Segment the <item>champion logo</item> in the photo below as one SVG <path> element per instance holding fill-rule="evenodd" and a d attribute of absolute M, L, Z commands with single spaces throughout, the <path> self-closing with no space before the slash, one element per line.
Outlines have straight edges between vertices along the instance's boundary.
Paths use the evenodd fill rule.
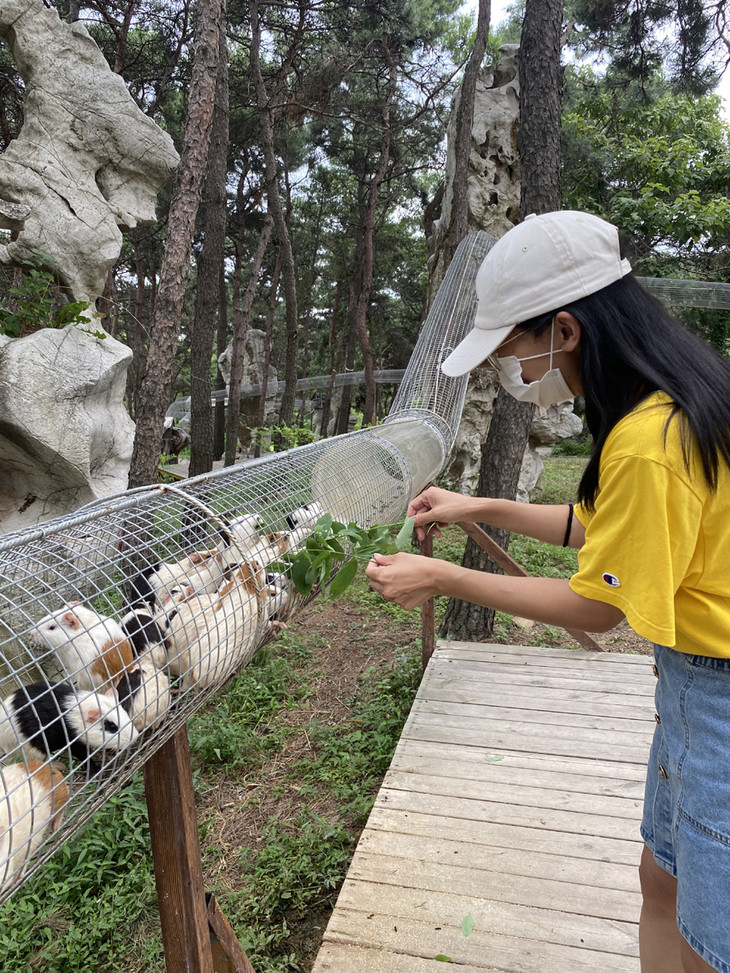
<path fill-rule="evenodd" d="M 617 577 L 610 573 L 604 573 L 602 576 L 602 580 L 608 585 L 615 588 L 620 587 L 620 582 Z"/>

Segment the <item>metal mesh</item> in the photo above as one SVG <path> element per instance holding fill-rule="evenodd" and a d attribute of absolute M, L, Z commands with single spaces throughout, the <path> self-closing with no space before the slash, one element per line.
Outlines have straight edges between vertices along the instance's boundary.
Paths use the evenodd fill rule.
<path fill-rule="evenodd" d="M 493 240 L 485 234 L 472 234 L 460 247 L 424 326 L 393 409 L 384 424 L 166 486 L 145 487 L 96 502 L 70 516 L 0 537 L 0 900 L 10 895 L 24 876 L 34 870 L 166 741 L 303 603 L 286 574 L 274 566 L 284 552 L 301 548 L 321 513 L 365 526 L 399 521 L 410 499 L 441 471 L 458 427 L 467 379 L 447 379 L 437 364 L 471 327 L 475 302 L 473 281 L 480 261 Z"/>

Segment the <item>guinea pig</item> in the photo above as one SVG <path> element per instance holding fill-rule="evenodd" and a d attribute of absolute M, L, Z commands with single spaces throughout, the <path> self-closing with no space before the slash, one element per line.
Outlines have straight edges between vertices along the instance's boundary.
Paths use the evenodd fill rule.
<path fill-rule="evenodd" d="M 167 653 L 169 646 L 169 633 L 170 621 L 168 612 L 161 611 L 156 614 L 144 608 L 138 607 L 130 610 L 121 618 L 120 623 L 138 658 L 149 653 L 155 665 L 159 668 L 163 668 L 167 661 Z"/>
<path fill-rule="evenodd" d="M 158 562 L 145 568 L 129 581 L 131 594 L 130 607 L 135 607 L 145 603 L 154 611 L 162 602 L 163 596 L 172 589 L 189 589 L 189 594 L 200 594 L 216 591 L 223 578 L 227 562 L 223 554 L 214 548 L 210 550 L 196 551 L 176 562 Z"/>
<path fill-rule="evenodd" d="M 12 885 L 21 879 L 29 861 L 42 843 L 48 831 L 53 833 L 60 827 L 64 808 L 69 798 L 69 788 L 60 770 L 45 762 L 31 760 L 27 764 L 21 763 L 0 767 L 0 890 Z"/>
<path fill-rule="evenodd" d="M 265 576 L 262 566 L 256 562 L 243 561 L 228 577 L 218 593 L 197 596 L 177 605 L 170 617 L 170 631 L 169 672 L 181 678 L 181 688 L 185 690 L 195 687 L 201 688 L 223 680 L 239 668 L 254 645 L 260 624 L 264 616 Z"/>
<path fill-rule="evenodd" d="M 166 674 L 157 668 L 150 653 L 146 653 L 139 657 L 130 670 L 122 674 L 116 684 L 115 689 L 120 704 L 132 720 L 137 730 L 141 731 L 163 717 L 170 705 L 169 679 Z"/>
<path fill-rule="evenodd" d="M 87 771 L 96 772 L 104 762 L 106 755 L 124 750 L 135 740 L 138 734 L 133 722 L 115 698 L 113 689 L 107 696 L 96 692 L 78 693 L 73 686 L 64 683 L 52 684 L 41 682 L 19 688 L 0 703 L 0 750 L 11 756 L 25 756 L 27 760 L 50 757 L 75 758 Z"/>
<path fill-rule="evenodd" d="M 78 689 L 89 690 L 108 688 L 116 677 L 134 661 L 134 650 L 125 633 L 118 622 L 76 602 L 72 602 L 60 610 L 46 616 L 28 633 L 30 643 L 42 644 L 51 648 L 65 678 L 69 678 Z M 47 659 L 43 668 L 53 669 Z M 50 673 L 52 677 L 57 676 L 57 670 Z"/>
<path fill-rule="evenodd" d="M 285 519 L 288 527 L 291 531 L 311 529 L 315 526 L 317 521 L 324 513 L 322 506 L 316 501 L 312 501 L 304 504 L 287 515 Z"/>

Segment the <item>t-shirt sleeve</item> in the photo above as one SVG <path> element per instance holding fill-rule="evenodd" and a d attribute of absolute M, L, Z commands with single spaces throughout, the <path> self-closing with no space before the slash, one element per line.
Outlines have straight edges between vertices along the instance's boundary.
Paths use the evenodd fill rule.
<path fill-rule="evenodd" d="M 703 504 L 682 476 L 662 463 L 640 455 L 618 457 L 601 469 L 601 481 L 593 515 L 586 519 L 586 540 L 578 555 L 579 570 L 570 580 L 571 589 L 585 597 L 615 605 L 624 612 L 631 627 L 641 636 L 653 642 L 668 646 L 676 644 L 674 600 L 697 546 Z"/>

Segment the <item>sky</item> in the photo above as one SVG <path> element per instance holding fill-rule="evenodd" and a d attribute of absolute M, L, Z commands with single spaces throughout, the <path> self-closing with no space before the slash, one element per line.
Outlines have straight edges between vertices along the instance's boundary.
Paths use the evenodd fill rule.
<path fill-rule="evenodd" d="M 726 121 L 730 124 L 730 69 L 727 69 L 716 91 L 723 101 L 723 114 Z M 491 22 L 496 25 L 505 18 L 507 9 L 511 4 L 511 0 L 491 0 Z M 478 0 L 464 0 L 461 10 L 472 14 L 475 19 L 478 7 Z"/>

